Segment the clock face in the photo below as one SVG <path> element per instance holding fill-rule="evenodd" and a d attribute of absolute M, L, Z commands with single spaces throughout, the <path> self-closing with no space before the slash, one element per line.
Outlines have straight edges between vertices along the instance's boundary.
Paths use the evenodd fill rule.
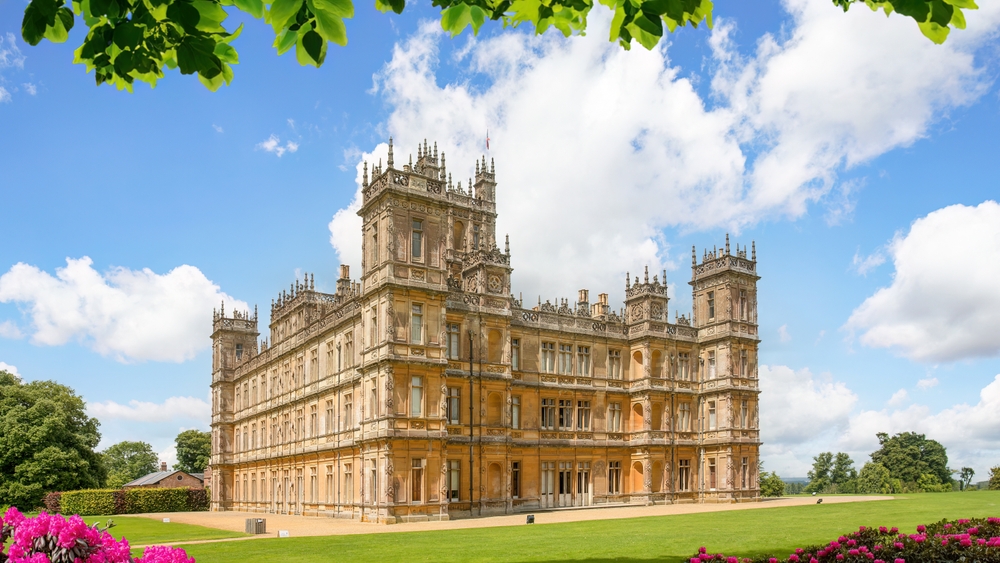
<path fill-rule="evenodd" d="M 632 317 L 634 320 L 638 320 L 642 318 L 643 314 L 643 310 L 641 305 L 634 305 L 631 310 Z"/>
<path fill-rule="evenodd" d="M 495 275 L 490 275 L 488 282 L 488 286 L 490 291 L 495 293 L 499 293 L 502 288 L 502 283 L 500 277 Z"/>

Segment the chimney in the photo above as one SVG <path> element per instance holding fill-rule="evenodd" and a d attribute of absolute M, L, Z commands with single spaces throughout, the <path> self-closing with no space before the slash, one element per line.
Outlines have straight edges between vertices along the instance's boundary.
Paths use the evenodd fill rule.
<path fill-rule="evenodd" d="M 167 471 L 167 464 L 165 461 L 161 461 L 160 464 L 160 471 L 165 472 Z"/>

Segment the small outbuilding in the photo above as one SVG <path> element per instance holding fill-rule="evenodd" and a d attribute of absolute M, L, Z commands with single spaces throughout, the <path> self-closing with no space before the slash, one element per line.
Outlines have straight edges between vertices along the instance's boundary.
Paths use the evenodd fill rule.
<path fill-rule="evenodd" d="M 133 488 L 177 488 L 181 487 L 196 488 L 204 488 L 204 474 L 196 473 L 192 474 L 179 470 L 167 470 L 166 463 L 161 463 L 161 471 L 151 473 L 123 485 L 124 489 Z"/>

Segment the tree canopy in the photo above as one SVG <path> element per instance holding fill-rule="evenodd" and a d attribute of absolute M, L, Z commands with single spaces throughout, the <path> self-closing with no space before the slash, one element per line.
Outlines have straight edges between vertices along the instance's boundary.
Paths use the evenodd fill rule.
<path fill-rule="evenodd" d="M 928 439 L 922 434 L 903 432 L 890 437 L 887 433 L 877 433 L 881 448 L 871 454 L 872 461 L 880 464 L 888 470 L 892 478 L 898 479 L 905 484 L 918 484 L 926 490 L 926 486 L 952 485 L 951 470 L 947 468 L 948 460 L 946 450 L 939 442 Z"/>
<path fill-rule="evenodd" d="M 123 485 L 157 470 L 158 456 L 153 450 L 151 445 L 145 442 L 123 441 L 109 447 L 101 453 L 108 473 L 106 486 L 110 488 L 119 488 Z"/>
<path fill-rule="evenodd" d="M 40 506 L 43 495 L 47 492 L 99 487 L 105 480 L 105 470 L 100 455 L 93 451 L 100 439 L 97 420 L 86 415 L 84 401 L 70 388 L 51 381 L 36 381 L 25 383 L 7 371 L 0 371 L 0 505 L 8 504 L 29 510 Z"/>
<path fill-rule="evenodd" d="M 174 469 L 180 470 L 190 473 L 202 473 L 209 464 L 211 453 L 211 433 L 192 429 L 181 432 L 175 439 L 177 459 L 178 463 L 174 465 Z"/>
<path fill-rule="evenodd" d="M 230 43 L 240 35 L 243 25 L 231 31 L 223 25 L 232 10 L 239 10 L 270 25 L 275 33 L 273 46 L 280 55 L 294 48 L 297 61 L 302 65 L 322 66 L 330 42 L 344 46 L 348 40 L 344 20 L 354 17 L 353 0 L 71 0 L 71 7 L 63 0 L 29 0 L 22 23 L 22 38 L 32 46 L 44 39 L 59 43 L 65 41 L 79 16 L 89 30 L 82 44 L 75 51 L 74 61 L 94 72 L 97 85 L 107 83 L 130 92 L 136 79 L 153 85 L 164 76 L 163 69 L 179 69 L 182 75 L 197 74 L 201 82 L 213 91 L 233 80 L 232 66 L 239 62 L 238 52 Z M 585 33 L 593 0 L 432 0 L 432 5 L 441 9 L 441 27 L 455 37 L 470 26 L 475 35 L 488 19 L 513 29 L 527 22 L 539 34 L 553 27 L 566 36 Z M 599 0 L 613 15 L 609 39 L 629 50 L 634 40 L 647 49 L 653 49 L 666 33 L 685 26 L 712 25 L 712 0 Z M 889 15 L 895 13 L 914 19 L 922 33 L 937 44 L 945 41 L 951 28 L 965 29 L 964 9 L 977 9 L 974 0 L 831 0 L 845 11 L 858 2 Z M 374 0 L 377 10 L 403 13 L 406 0 Z"/>
<path fill-rule="evenodd" d="M 899 479 L 892 479 L 888 470 L 884 466 L 879 463 L 873 462 L 868 462 L 862 468 L 859 474 L 857 482 L 857 492 L 863 494 L 891 494 L 901 492 L 901 487 Z"/>
<path fill-rule="evenodd" d="M 805 488 L 805 492 L 837 493 L 842 492 L 854 492 L 857 476 L 857 472 L 853 466 L 853 461 L 847 453 L 839 452 L 835 455 L 831 452 L 825 452 L 814 457 L 813 467 L 806 476 L 811 480 Z"/>

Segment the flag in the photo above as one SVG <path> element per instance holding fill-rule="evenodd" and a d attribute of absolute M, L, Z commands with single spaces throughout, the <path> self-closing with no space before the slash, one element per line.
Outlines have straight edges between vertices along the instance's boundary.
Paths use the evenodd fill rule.
<path fill-rule="evenodd" d="M 487 129 L 486 138 L 486 149 L 489 150 L 490 148 L 490 139 L 489 134 Z"/>

